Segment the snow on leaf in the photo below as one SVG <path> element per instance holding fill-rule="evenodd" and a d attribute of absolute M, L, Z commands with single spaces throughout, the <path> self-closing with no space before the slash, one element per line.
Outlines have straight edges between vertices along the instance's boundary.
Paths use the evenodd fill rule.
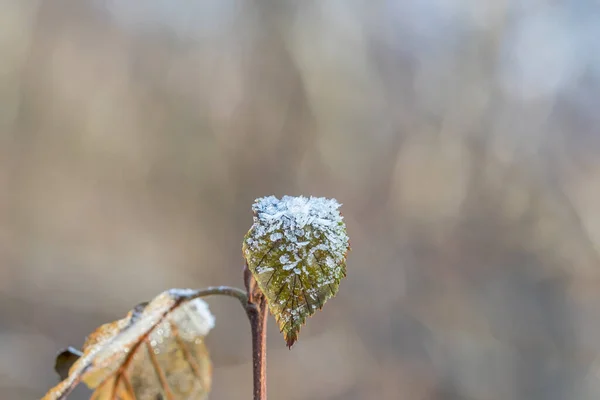
<path fill-rule="evenodd" d="M 91 399 L 102 400 L 154 400 L 160 398 L 169 400 L 190 399 L 205 399 L 211 387 L 211 362 L 203 340 L 214 325 L 214 319 L 205 302 L 195 296 L 196 292 L 192 290 L 172 289 L 162 293 L 150 302 L 138 305 L 123 319 L 101 326 L 87 338 L 81 353 L 71 350 L 64 351 L 57 358 L 56 370 L 63 371 L 66 364 L 71 364 L 66 378 L 47 393 L 43 400 L 64 399 L 80 381 L 95 390 Z M 73 354 L 80 357 L 74 361 Z"/>
<path fill-rule="evenodd" d="M 280 200 L 273 196 L 258 198 L 253 205 L 254 223 L 244 239 L 242 250 L 249 268 L 267 300 L 270 311 L 275 317 L 289 347 L 297 340 L 299 331 L 306 319 L 320 309 L 326 301 L 337 293 L 340 281 L 346 274 L 346 258 L 349 247 L 349 243 L 343 218 L 339 212 L 340 205 L 335 199 L 298 197 L 285 196 Z"/>

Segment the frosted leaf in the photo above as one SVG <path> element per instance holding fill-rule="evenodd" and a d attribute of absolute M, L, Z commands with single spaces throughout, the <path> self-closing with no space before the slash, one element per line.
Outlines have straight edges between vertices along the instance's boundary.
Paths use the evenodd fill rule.
<path fill-rule="evenodd" d="M 214 318 L 203 300 L 194 297 L 197 292 L 189 289 L 173 289 L 162 293 L 150 302 L 138 305 L 123 319 L 101 326 L 87 338 L 80 357 L 73 363 L 71 350 L 62 353 L 57 360 L 57 370 L 67 362 L 72 363 L 67 377 L 59 384 L 48 392 L 42 400 L 64 399 L 76 384 L 82 381 L 95 391 L 91 398 L 98 400 L 112 399 L 151 400 L 162 398 L 175 400 L 184 399 L 205 399 L 211 387 L 211 363 L 203 340 L 214 325 Z"/>
<path fill-rule="evenodd" d="M 339 210 L 340 205 L 335 199 L 298 197 L 285 196 L 281 199 L 270 196 L 257 199 L 252 207 L 254 214 L 254 223 L 244 239 L 243 246 L 243 253 L 249 268 L 267 300 L 270 311 L 275 317 L 287 343 L 290 348 L 297 339 L 298 333 L 305 320 L 337 293 L 340 281 L 346 274 L 346 257 L 350 246 L 344 222 Z"/>

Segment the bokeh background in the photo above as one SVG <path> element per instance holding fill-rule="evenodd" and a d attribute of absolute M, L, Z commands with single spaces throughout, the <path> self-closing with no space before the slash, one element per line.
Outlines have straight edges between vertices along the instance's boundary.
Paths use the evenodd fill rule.
<path fill-rule="evenodd" d="M 600 390 L 600 7 L 597 1 L 353 0 L 299 1 L 221 0 L 0 0 L 0 399 L 37 399 L 58 381 L 53 369 L 55 352 L 68 345 L 80 346 L 86 334 L 102 323 L 122 317 L 134 305 L 170 287 L 201 287 L 218 284 L 242 285 L 241 238 L 252 223 L 250 207 L 256 197 L 275 194 L 328 196 L 341 201 L 353 249 L 339 294 L 303 328 L 299 342 L 290 353 L 271 319 L 269 331 L 269 392 L 272 399 L 543 400 L 598 399 Z M 236 300 L 209 299 L 218 324 L 208 339 L 214 362 L 213 399 L 249 399 L 251 362 L 248 323 Z M 80 400 L 89 394 L 81 388 L 72 397 Z"/>

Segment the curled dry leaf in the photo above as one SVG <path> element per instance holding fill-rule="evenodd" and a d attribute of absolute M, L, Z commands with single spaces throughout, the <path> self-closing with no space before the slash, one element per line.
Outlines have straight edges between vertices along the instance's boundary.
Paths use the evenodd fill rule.
<path fill-rule="evenodd" d="M 162 293 L 150 302 L 138 305 L 123 319 L 101 326 L 88 337 L 80 354 L 70 349 L 58 355 L 56 367 L 59 372 L 69 367 L 68 375 L 62 382 L 49 391 L 42 400 L 64 399 L 80 381 L 95 390 L 91 399 L 154 400 L 205 399 L 211 387 L 211 362 L 203 340 L 214 324 L 214 319 L 205 302 L 196 296 L 196 291 L 184 289 L 172 289 Z"/>
<path fill-rule="evenodd" d="M 271 196 L 257 199 L 253 206 L 254 222 L 243 241 L 243 253 L 249 268 L 267 300 L 270 311 L 275 317 L 289 347 L 297 340 L 298 333 L 306 318 L 322 307 L 325 302 L 337 293 L 340 281 L 346 274 L 346 257 L 350 246 L 343 218 L 338 211 L 340 205 L 335 199 L 296 197 L 285 196 L 280 200 Z"/>

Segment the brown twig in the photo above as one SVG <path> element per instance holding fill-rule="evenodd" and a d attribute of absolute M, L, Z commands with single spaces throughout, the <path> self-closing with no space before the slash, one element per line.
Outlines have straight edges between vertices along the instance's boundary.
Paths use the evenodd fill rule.
<path fill-rule="evenodd" d="M 262 292 L 258 287 L 255 280 L 247 266 L 244 267 L 244 279 L 246 288 L 248 295 L 248 303 L 246 307 L 246 311 L 251 325 L 253 362 L 253 400 L 267 400 L 266 377 L 266 339 L 267 317 L 267 302 Z"/>

